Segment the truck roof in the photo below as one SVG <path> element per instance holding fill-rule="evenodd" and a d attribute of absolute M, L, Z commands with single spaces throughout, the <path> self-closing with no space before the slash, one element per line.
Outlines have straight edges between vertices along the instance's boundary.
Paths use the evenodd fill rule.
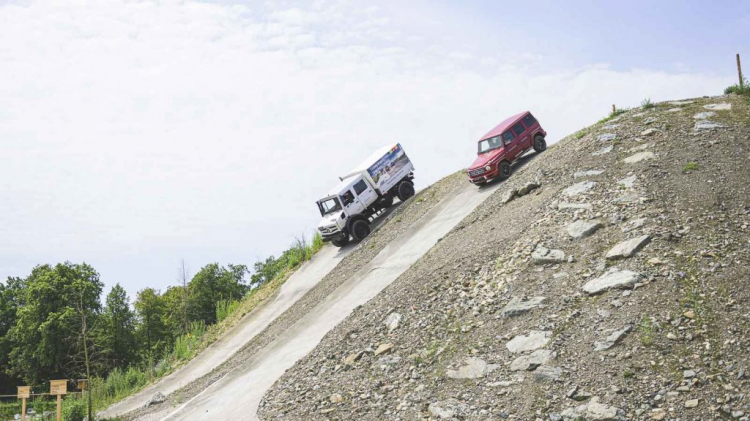
<path fill-rule="evenodd" d="M 377 161 L 381 158 L 388 152 L 398 145 L 398 143 L 392 143 L 379 149 L 372 153 L 368 158 L 358 165 L 350 172 L 346 175 L 339 178 L 342 180 L 345 180 L 353 175 L 358 174 L 366 170 Z"/>
<path fill-rule="evenodd" d="M 339 183 L 328 193 L 326 197 L 338 196 L 340 192 L 351 187 L 356 180 L 352 177 L 357 174 L 353 174 L 345 178 Z"/>
<path fill-rule="evenodd" d="M 489 132 L 480 139 L 480 141 L 502 134 L 505 131 L 517 121 L 526 114 L 530 111 L 525 111 L 520 113 L 519 113 L 508 118 L 504 120 Z"/>

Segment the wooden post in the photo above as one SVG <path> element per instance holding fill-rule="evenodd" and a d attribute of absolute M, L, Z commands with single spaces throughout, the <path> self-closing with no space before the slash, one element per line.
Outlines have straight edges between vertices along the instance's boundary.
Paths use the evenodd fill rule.
<path fill-rule="evenodd" d="M 614 103 L 612 106 L 612 114 L 615 114 L 616 112 L 616 107 Z"/>
<path fill-rule="evenodd" d="M 62 395 L 67 394 L 67 380 L 50 380 L 50 395 L 57 395 L 57 421 L 62 421 Z"/>
<path fill-rule="evenodd" d="M 26 401 L 30 396 L 30 386 L 20 386 L 16 389 L 18 389 L 18 396 L 22 401 L 21 421 L 25 421 L 26 417 Z"/>
<path fill-rule="evenodd" d="M 736 55 L 737 71 L 738 69 L 739 84 L 740 88 L 743 88 L 744 84 L 744 79 L 742 73 L 740 56 L 738 52 Z"/>

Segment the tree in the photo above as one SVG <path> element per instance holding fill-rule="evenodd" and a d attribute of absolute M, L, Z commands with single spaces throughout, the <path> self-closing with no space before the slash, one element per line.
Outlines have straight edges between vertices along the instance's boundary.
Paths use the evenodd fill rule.
<path fill-rule="evenodd" d="M 8 277 L 6 284 L 0 283 L 0 394 L 5 394 L 16 393 L 15 385 L 20 384 L 20 380 L 9 375 L 9 357 L 12 347 L 12 342 L 8 334 L 11 328 L 15 325 L 17 318 L 16 316 L 17 310 L 23 304 L 21 300 L 24 281 L 22 278 L 16 278 Z"/>
<path fill-rule="evenodd" d="M 203 267 L 193 278 L 188 285 L 188 290 L 190 297 L 190 313 L 192 321 L 204 321 L 207 325 L 216 323 L 216 303 L 220 300 L 236 300 L 242 297 L 248 289 L 244 278 L 247 273 L 247 267 L 243 265 L 228 265 L 227 269 L 216 263 L 212 263 Z"/>
<path fill-rule="evenodd" d="M 80 354 L 82 343 L 78 340 L 81 329 L 81 320 L 75 316 L 80 308 L 92 318 L 96 318 L 101 310 L 100 297 L 103 286 L 96 271 L 89 265 L 66 262 L 55 266 L 45 265 L 36 266 L 25 280 L 20 299 L 24 304 L 17 309 L 17 320 L 8 333 L 13 346 L 10 352 L 10 372 L 21 378 L 28 384 L 40 384 L 54 378 L 67 378 L 72 377 L 79 372 L 75 356 Z"/>
<path fill-rule="evenodd" d="M 134 304 L 140 322 L 138 326 L 137 333 L 143 354 L 142 356 L 148 361 L 150 367 L 153 368 L 154 356 L 159 355 L 172 340 L 172 336 L 164 323 L 165 315 L 165 310 L 164 303 L 159 291 L 152 288 L 147 288 L 138 292 L 137 298 Z"/>
<path fill-rule="evenodd" d="M 101 344 L 104 348 L 109 367 L 116 367 L 123 368 L 136 361 L 135 315 L 129 305 L 129 299 L 125 290 L 117 283 L 107 295 L 105 308 L 103 316 L 102 337 Z"/>
<path fill-rule="evenodd" d="M 187 303 L 185 299 L 186 293 L 186 288 L 179 286 L 170 286 L 162 296 L 164 311 L 164 322 L 167 328 L 175 337 L 188 331 L 189 322 L 186 318 Z"/>

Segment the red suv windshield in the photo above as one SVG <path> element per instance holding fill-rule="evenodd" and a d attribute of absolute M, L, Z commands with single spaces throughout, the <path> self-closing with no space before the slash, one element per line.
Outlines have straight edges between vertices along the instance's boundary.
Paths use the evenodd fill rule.
<path fill-rule="evenodd" d="M 478 155 L 489 151 L 495 149 L 502 147 L 503 143 L 500 135 L 494 137 L 486 139 L 480 141 L 478 145 Z"/>

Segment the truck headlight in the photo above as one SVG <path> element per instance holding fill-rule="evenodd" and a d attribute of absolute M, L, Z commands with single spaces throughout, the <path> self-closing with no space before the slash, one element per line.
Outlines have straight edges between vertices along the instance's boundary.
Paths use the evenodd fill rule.
<path fill-rule="evenodd" d="M 491 170 L 491 166 L 489 165 L 488 164 L 485 168 L 486 171 L 490 171 Z"/>

